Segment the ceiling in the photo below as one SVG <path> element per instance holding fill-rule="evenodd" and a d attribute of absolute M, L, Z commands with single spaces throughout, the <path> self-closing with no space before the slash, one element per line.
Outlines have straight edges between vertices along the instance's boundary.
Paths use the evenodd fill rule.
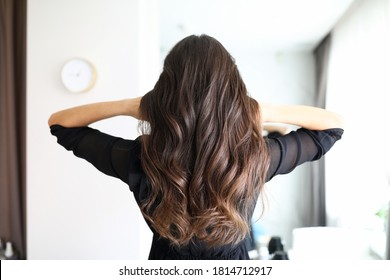
<path fill-rule="evenodd" d="M 353 3 L 360 0 L 160 0 L 160 27 L 162 52 L 169 50 L 174 44 L 184 37 L 193 34 L 207 34 L 216 38 L 229 49 L 242 50 L 248 49 L 288 51 L 302 50 L 307 51 L 312 50 L 332 28 Z"/>

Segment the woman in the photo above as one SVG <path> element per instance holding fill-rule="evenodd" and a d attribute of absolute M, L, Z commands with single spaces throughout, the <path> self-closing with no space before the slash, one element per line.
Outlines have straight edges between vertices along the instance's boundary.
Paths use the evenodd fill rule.
<path fill-rule="evenodd" d="M 218 41 L 206 35 L 188 37 L 179 42 L 166 57 L 163 70 L 153 90 L 141 98 L 91 104 L 68 109 L 54 114 L 48 119 L 52 134 L 58 138 L 58 142 L 77 156 L 86 159 L 107 175 L 116 177 L 128 184 L 153 234 L 153 240 L 149 259 L 249 259 L 244 240 L 249 231 L 249 224 L 257 201 L 265 183 L 277 174 L 285 174 L 304 162 L 316 160 L 323 156 L 343 134 L 341 117 L 322 109 L 305 106 L 280 106 L 259 104 L 249 96 L 233 59 Z M 91 123 L 120 115 L 130 116 L 140 120 L 142 135 L 134 140 L 126 140 L 108 135 L 88 127 Z M 297 125 L 301 128 L 286 135 L 277 137 L 262 137 L 262 124 L 266 122 L 277 122 Z"/>

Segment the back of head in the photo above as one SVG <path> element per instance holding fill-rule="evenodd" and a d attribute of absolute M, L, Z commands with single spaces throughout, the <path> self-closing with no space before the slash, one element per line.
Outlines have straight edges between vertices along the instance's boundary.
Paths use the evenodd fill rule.
<path fill-rule="evenodd" d="M 234 60 L 222 45 L 215 39 L 205 35 L 197 36 L 193 35 L 185 38 L 175 45 L 165 59 L 163 70 L 154 88 L 142 98 L 140 109 L 143 120 L 143 131 L 145 135 L 142 141 L 142 166 L 149 179 L 151 189 L 149 198 L 142 206 L 143 213 L 160 235 L 169 239 L 176 245 L 183 245 L 195 238 L 211 246 L 236 243 L 242 240 L 248 232 L 250 218 L 259 193 L 263 185 L 268 165 L 268 154 L 261 133 L 261 123 L 259 107 L 256 101 L 249 97 Z"/>

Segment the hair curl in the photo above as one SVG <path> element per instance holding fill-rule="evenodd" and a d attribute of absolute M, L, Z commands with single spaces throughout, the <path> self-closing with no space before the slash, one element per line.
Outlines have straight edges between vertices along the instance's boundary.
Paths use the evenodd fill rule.
<path fill-rule="evenodd" d="M 206 35 L 197 36 L 193 35 L 185 38 L 175 45 L 165 59 L 163 70 L 153 90 L 146 94 L 141 100 L 140 111 L 143 120 L 140 124 L 143 132 L 141 162 L 150 184 L 150 196 L 141 206 L 142 212 L 161 236 L 167 238 L 175 245 L 186 245 L 191 240 L 195 238 L 210 246 L 218 246 L 237 243 L 244 239 L 249 230 L 249 223 L 259 194 L 265 182 L 265 178 L 269 163 L 268 151 L 262 136 L 260 107 L 257 102 L 248 96 L 246 88 L 233 59 L 223 46 L 215 39 Z"/>

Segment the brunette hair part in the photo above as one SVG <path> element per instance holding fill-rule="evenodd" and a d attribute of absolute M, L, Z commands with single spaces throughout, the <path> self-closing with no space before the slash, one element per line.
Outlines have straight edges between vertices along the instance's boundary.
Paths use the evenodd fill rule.
<path fill-rule="evenodd" d="M 264 185 L 269 163 L 269 157 L 267 147 L 262 135 L 260 107 L 256 101 L 249 97 L 234 60 L 224 47 L 215 39 L 206 35 L 197 36 L 193 35 L 185 38 L 175 45 L 165 59 L 162 72 L 153 90 L 146 94 L 141 100 L 140 111 L 142 120 L 140 124 L 143 133 L 141 163 L 150 183 L 150 192 L 148 198 L 142 202 L 141 210 L 159 234 L 178 246 L 185 245 L 191 240 L 197 239 L 209 246 L 219 246 L 227 244 L 236 244 L 244 239 L 248 232 L 252 213 L 259 195 Z"/>

